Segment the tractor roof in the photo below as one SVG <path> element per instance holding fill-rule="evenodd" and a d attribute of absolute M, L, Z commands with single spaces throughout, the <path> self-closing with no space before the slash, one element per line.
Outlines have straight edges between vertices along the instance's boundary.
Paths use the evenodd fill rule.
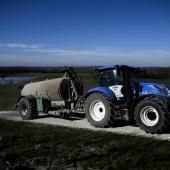
<path fill-rule="evenodd" d="M 108 70 L 112 70 L 116 68 L 118 69 L 118 68 L 122 70 L 126 70 L 124 69 L 129 70 L 136 70 L 139 68 L 132 67 L 125 65 L 116 65 L 114 66 L 102 66 L 95 69 L 99 71 L 100 71 L 100 72 Z"/>
<path fill-rule="evenodd" d="M 102 71 L 107 70 L 111 70 L 115 69 L 115 66 L 101 66 L 103 67 L 98 67 L 97 70 Z"/>

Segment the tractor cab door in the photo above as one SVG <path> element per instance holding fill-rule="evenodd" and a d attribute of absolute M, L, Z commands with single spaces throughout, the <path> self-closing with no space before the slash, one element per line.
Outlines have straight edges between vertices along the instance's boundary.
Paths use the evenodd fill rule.
<path fill-rule="evenodd" d="M 139 86 L 140 82 L 138 78 L 138 74 L 136 73 L 138 73 L 136 69 L 133 70 L 133 69 L 128 68 L 122 72 L 124 72 L 124 89 L 127 103 L 131 103 L 133 102 L 135 98 L 139 96 Z"/>

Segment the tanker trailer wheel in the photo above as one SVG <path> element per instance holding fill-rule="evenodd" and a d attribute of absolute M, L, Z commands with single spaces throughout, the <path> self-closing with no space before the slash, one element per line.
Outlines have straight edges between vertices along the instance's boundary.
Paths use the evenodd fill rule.
<path fill-rule="evenodd" d="M 135 109 L 135 119 L 140 128 L 142 129 L 148 133 L 153 133 L 151 134 L 157 133 L 161 133 L 167 131 L 170 126 L 170 116 L 168 112 L 161 107 L 161 105 L 156 102 L 152 101 L 141 101 L 137 106 Z"/>
<path fill-rule="evenodd" d="M 104 127 L 109 127 L 112 123 L 112 117 L 113 109 L 111 103 L 108 98 L 104 95 L 100 93 L 94 93 L 87 97 L 85 105 L 85 109 L 86 117 L 89 122 L 92 126 L 103 128 Z"/>
<path fill-rule="evenodd" d="M 36 118 L 38 115 L 38 113 L 36 107 L 36 99 L 32 97 L 25 97 L 21 98 L 18 104 L 18 108 L 20 115 L 21 116 L 23 120 L 27 120 Z"/>

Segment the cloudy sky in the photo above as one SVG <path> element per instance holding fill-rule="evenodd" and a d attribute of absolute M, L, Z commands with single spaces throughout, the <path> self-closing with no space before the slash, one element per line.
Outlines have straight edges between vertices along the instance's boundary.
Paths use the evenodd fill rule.
<path fill-rule="evenodd" d="M 134 66 L 170 66 L 170 0 L 0 0 L 0 66 L 54 66 L 71 65 L 75 66 L 98 65 L 105 65 L 126 64 Z"/>

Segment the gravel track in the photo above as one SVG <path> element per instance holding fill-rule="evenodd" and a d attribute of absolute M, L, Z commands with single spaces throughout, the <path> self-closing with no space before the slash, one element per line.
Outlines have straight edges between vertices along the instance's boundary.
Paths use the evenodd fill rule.
<path fill-rule="evenodd" d="M 1 111 L 0 114 L 0 119 L 3 119 L 17 121 L 39 123 L 44 124 L 61 126 L 75 128 L 79 128 L 88 129 L 96 131 L 102 131 L 115 133 L 120 134 L 131 135 L 136 136 L 140 136 L 153 138 L 161 140 L 169 140 L 170 142 L 170 134 L 153 134 L 155 135 L 145 133 L 145 132 L 138 127 L 134 126 L 126 125 L 117 127 L 105 128 L 96 128 L 90 125 L 88 121 L 82 115 L 82 114 L 78 116 L 78 115 L 70 117 L 70 119 L 64 119 L 57 117 L 53 115 L 40 115 L 39 118 L 32 120 L 22 120 L 18 112 L 14 111 Z"/>

